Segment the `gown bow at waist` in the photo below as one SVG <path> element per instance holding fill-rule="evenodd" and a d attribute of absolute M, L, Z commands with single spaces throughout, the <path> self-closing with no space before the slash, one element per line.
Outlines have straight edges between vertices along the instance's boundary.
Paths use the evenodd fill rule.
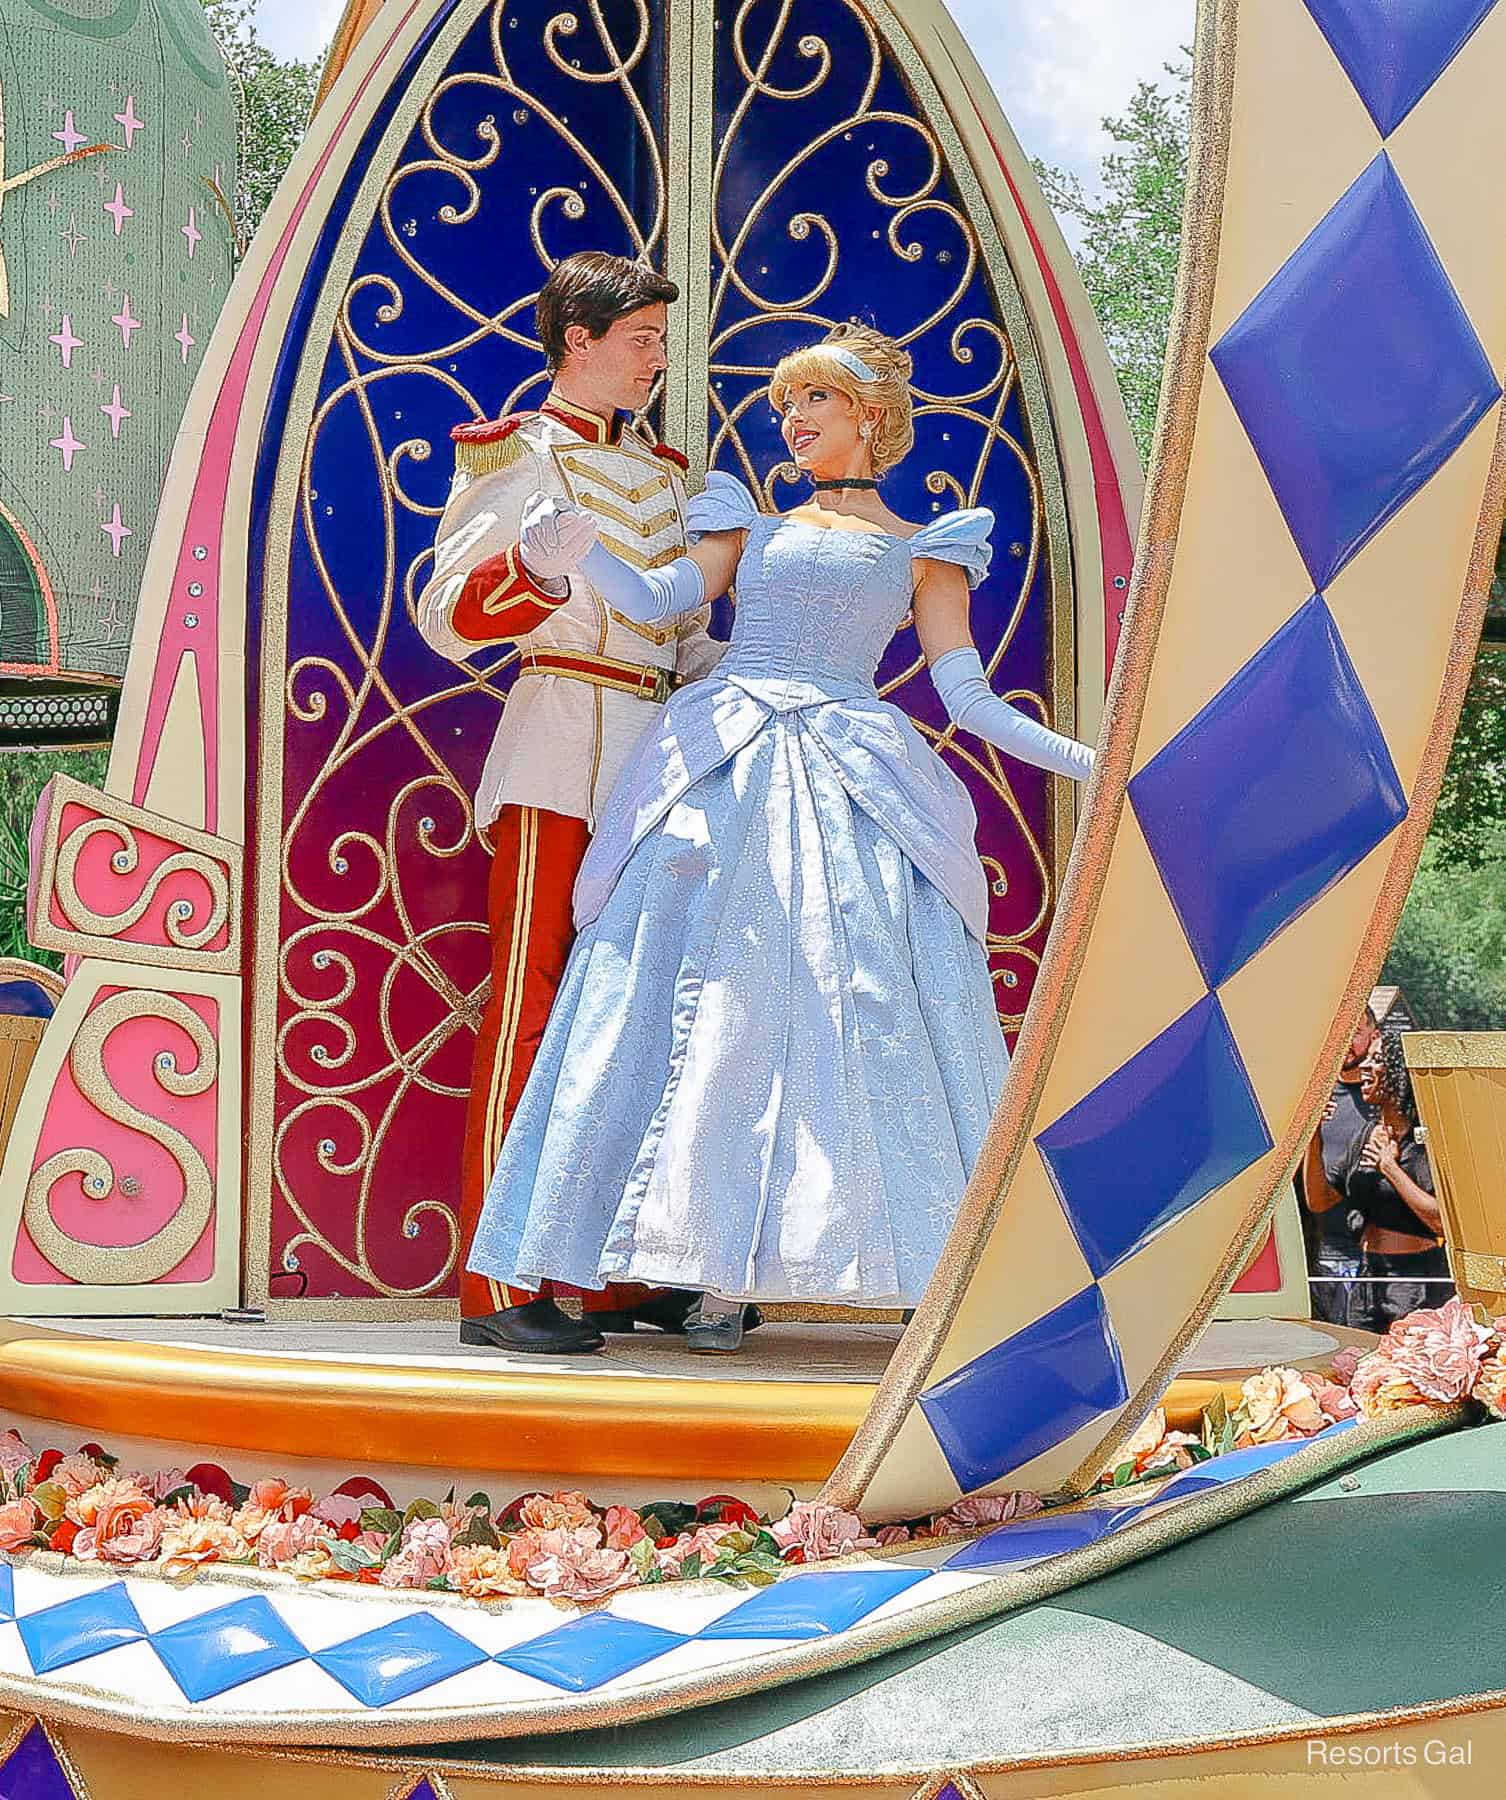
<path fill-rule="evenodd" d="M 976 814 L 967 789 L 899 708 L 879 698 L 871 683 L 845 675 L 790 676 L 739 671 L 724 664 L 714 674 L 675 693 L 629 759 L 600 818 L 574 889 L 575 923 L 581 930 L 599 915 L 634 847 L 663 821 L 696 783 L 749 750 L 766 731 L 794 733 L 793 754 L 824 759 L 836 773 L 851 801 L 873 819 L 956 908 L 968 930 L 981 944 L 986 940 L 988 886 L 975 846 Z"/>

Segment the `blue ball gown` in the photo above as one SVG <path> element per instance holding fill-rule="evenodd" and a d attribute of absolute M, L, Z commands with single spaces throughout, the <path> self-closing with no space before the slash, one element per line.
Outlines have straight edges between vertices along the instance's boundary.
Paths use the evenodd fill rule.
<path fill-rule="evenodd" d="M 762 514 L 740 482 L 715 472 L 689 510 L 692 533 L 746 529 L 731 643 L 716 672 L 672 695 L 615 785 L 575 885 L 576 942 L 535 1063 L 505 1140 L 469 1259 L 472 1270 L 530 1289 L 547 1276 L 585 1288 L 636 1280 L 751 1298 L 894 1306 L 918 1300 L 949 1231 L 1004 1080 L 1008 1059 L 984 951 L 987 893 L 967 790 L 899 709 L 877 697 L 873 675 L 911 603 L 917 556 L 959 563 L 974 586 L 988 569 L 991 513 L 971 508 L 940 517 L 908 539 Z"/>

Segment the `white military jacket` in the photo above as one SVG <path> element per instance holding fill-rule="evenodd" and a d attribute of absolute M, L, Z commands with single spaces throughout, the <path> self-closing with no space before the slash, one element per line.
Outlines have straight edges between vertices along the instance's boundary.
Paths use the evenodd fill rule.
<path fill-rule="evenodd" d="M 436 538 L 432 571 L 416 602 L 419 630 L 435 651 L 462 663 L 501 642 L 517 642 L 524 664 L 503 709 L 475 797 L 477 829 L 485 829 L 505 804 L 529 805 L 584 819 L 592 826 L 620 771 L 671 686 L 703 676 L 714 667 L 725 647 L 708 634 L 709 607 L 656 627 L 640 626 L 610 608 L 583 575 L 572 576 L 563 601 L 539 588 L 520 563 L 516 541 L 523 506 L 536 491 L 569 499 L 594 515 L 606 546 L 639 569 L 662 566 L 685 551 L 685 494 L 679 458 L 630 426 L 612 443 L 607 420 L 551 400 L 540 412 L 456 429 L 456 470 Z"/>

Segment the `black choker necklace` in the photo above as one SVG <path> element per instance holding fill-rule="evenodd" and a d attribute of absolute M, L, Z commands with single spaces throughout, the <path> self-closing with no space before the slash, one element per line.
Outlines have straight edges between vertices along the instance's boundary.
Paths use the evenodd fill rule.
<path fill-rule="evenodd" d="M 877 479 L 865 478 L 818 479 L 812 478 L 815 492 L 839 490 L 877 490 L 879 485 Z"/>

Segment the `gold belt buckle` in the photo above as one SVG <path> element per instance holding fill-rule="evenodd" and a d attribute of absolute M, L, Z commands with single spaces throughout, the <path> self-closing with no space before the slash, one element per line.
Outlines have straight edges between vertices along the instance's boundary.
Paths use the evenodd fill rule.
<path fill-rule="evenodd" d="M 661 705 L 666 703 L 673 689 L 673 675 L 671 671 L 645 665 L 643 675 L 651 680 L 639 682 L 643 692 L 641 696 Z"/>

